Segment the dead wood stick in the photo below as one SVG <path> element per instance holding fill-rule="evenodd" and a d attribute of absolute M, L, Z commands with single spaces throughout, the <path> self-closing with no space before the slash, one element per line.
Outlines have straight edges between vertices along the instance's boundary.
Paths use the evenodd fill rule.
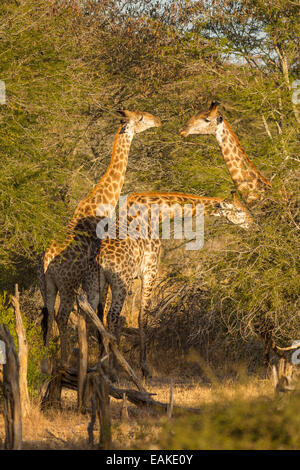
<path fill-rule="evenodd" d="M 117 360 L 140 391 L 145 391 L 144 387 L 143 387 L 135 373 L 131 367 L 120 352 L 118 348 L 116 338 L 104 328 L 103 324 L 93 309 L 90 305 L 86 297 L 86 293 L 82 293 L 77 300 L 80 307 L 90 318 L 94 323 L 98 329 L 102 337 L 105 349 L 108 354 L 109 350 L 108 346 L 110 345 L 111 349 Z"/>
<path fill-rule="evenodd" d="M 109 387 L 102 376 L 98 375 L 96 378 L 98 405 L 98 416 L 100 425 L 100 429 L 99 448 L 103 450 L 107 450 L 111 449 L 111 443 L 112 439 L 111 430 L 111 423 L 110 404 Z"/>
<path fill-rule="evenodd" d="M 91 405 L 90 411 L 91 419 L 88 425 L 89 444 L 93 446 L 94 444 L 94 427 L 96 420 L 96 416 L 98 416 L 100 430 L 99 441 L 99 449 L 108 450 L 111 448 L 111 418 L 110 409 L 109 386 L 106 381 L 106 380 L 102 374 L 101 368 L 99 368 L 97 372 L 89 373 L 87 379 L 87 389 L 86 387 L 87 394 L 86 398 L 90 401 Z"/>
<path fill-rule="evenodd" d="M 48 435 L 49 433 L 49 435 L 57 440 L 58 440 L 64 443 L 65 444 L 67 444 L 67 441 L 62 438 L 61 438 L 57 436 L 49 430 L 46 428 L 45 430 Z"/>
<path fill-rule="evenodd" d="M 93 434 L 95 422 L 96 422 L 96 399 L 94 395 L 95 394 L 93 394 L 90 399 L 91 403 L 91 419 L 88 425 L 88 429 L 89 443 L 92 447 L 94 444 L 94 434 Z"/>
<path fill-rule="evenodd" d="M 295 387 L 292 384 L 293 369 L 293 365 L 283 358 L 281 358 L 278 364 L 272 366 L 273 380 L 275 393 L 283 392 L 287 392 L 294 391 Z"/>
<path fill-rule="evenodd" d="M 171 419 L 174 405 L 173 400 L 173 382 L 171 379 L 170 390 L 170 398 L 168 406 L 167 413 L 168 419 Z"/>
<path fill-rule="evenodd" d="M 126 393 L 123 394 L 123 399 L 121 409 L 120 417 L 121 421 L 125 422 L 128 421 L 129 416 L 128 415 L 128 411 L 127 402 Z"/>
<path fill-rule="evenodd" d="M 15 295 L 11 297 L 11 302 L 15 313 L 16 323 L 16 333 L 17 333 L 19 352 L 18 350 L 19 366 L 20 367 L 19 372 L 20 394 L 21 399 L 22 415 L 24 417 L 29 415 L 31 406 L 29 397 L 28 388 L 27 378 L 28 364 L 28 346 L 27 342 L 25 329 L 23 323 L 20 309 L 18 283 L 15 286 Z"/>
<path fill-rule="evenodd" d="M 281 347 L 275 344 L 273 345 L 274 349 L 281 351 L 289 351 L 293 350 L 298 349 L 300 348 L 300 342 L 297 343 L 297 344 L 287 347 Z"/>
<path fill-rule="evenodd" d="M 79 353 L 78 376 L 78 409 L 82 412 L 84 407 L 83 400 L 83 396 L 87 378 L 88 358 L 88 351 L 87 338 L 86 323 L 85 318 L 82 313 L 78 305 L 78 331 Z"/>

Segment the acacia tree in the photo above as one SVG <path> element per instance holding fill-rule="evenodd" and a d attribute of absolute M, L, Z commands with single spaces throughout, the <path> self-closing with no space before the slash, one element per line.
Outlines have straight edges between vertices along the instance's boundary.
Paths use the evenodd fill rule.
<path fill-rule="evenodd" d="M 61 1 L 23 0 L 19 2 L 3 0 L 0 7 L 0 79 L 6 82 L 7 102 L 1 106 L 0 147 L 0 190 L 1 258 L 0 277 L 2 288 L 7 289 L 18 280 L 20 286 L 35 285 L 35 268 L 30 278 L 29 267 L 34 268 L 40 252 L 66 223 L 78 202 L 103 174 L 109 162 L 114 134 L 118 120 L 116 110 L 120 108 L 136 108 L 153 112 L 162 118 L 163 125 L 157 133 L 142 135 L 133 142 L 123 191 L 169 190 L 224 197 L 229 196 L 233 186 L 216 142 L 211 136 L 192 136 L 183 141 L 176 132 L 189 117 L 207 106 L 212 98 L 220 97 L 224 114 L 236 132 L 244 148 L 256 165 L 273 182 L 273 187 L 287 185 L 289 192 L 296 193 L 295 169 L 298 162 L 297 129 L 297 107 L 291 101 L 291 85 L 300 70 L 296 55 L 299 33 L 294 2 L 221 1 L 191 2 L 183 0 L 156 1 L 112 0 Z M 287 274 L 297 280 L 292 253 L 296 251 L 295 232 L 298 222 L 290 207 L 283 207 L 276 201 L 281 220 L 275 214 L 262 224 L 260 236 L 265 236 L 270 247 L 280 246 L 274 262 L 270 250 L 260 244 L 259 236 L 234 239 L 245 248 L 239 256 L 240 264 L 236 266 L 235 249 L 220 258 L 213 252 L 209 264 L 214 267 L 206 280 L 214 290 L 214 280 L 219 281 L 212 297 L 217 305 L 228 292 L 228 286 L 218 287 L 224 275 L 231 280 L 230 294 L 233 299 L 222 312 L 238 312 L 232 319 L 238 325 L 247 323 L 246 311 L 250 311 L 253 318 L 258 314 L 258 303 L 251 304 L 251 299 L 267 299 L 265 305 L 280 326 L 285 303 L 295 319 L 296 304 L 292 296 L 285 300 L 284 285 Z M 291 270 L 286 269 L 286 259 L 290 259 Z M 295 292 L 294 284 L 289 281 L 289 290 Z M 290 226 L 282 225 L 286 216 Z M 251 285 L 251 297 L 245 287 Z M 248 271 L 240 268 L 245 261 Z M 286 325 L 284 337 L 289 333 Z M 196 258 L 202 262 L 201 253 Z"/>

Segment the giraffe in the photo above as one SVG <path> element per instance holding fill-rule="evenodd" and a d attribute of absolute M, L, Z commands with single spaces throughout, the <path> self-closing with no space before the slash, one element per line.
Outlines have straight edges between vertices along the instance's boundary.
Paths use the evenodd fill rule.
<path fill-rule="evenodd" d="M 224 157 L 225 162 L 232 179 L 238 191 L 241 195 L 243 199 L 249 207 L 254 207 L 256 202 L 264 198 L 266 191 L 271 188 L 271 183 L 258 171 L 241 146 L 236 135 L 233 131 L 229 124 L 221 115 L 218 111 L 219 103 L 213 100 L 208 111 L 198 113 L 189 120 L 179 131 L 182 136 L 186 137 L 191 134 L 211 134 L 215 136 L 218 142 Z"/>
<path fill-rule="evenodd" d="M 49 247 L 41 257 L 38 270 L 38 280 L 44 303 L 42 324 L 44 343 L 48 347 L 54 315 L 54 305 L 58 291 L 60 295 L 60 302 L 57 318 L 60 337 L 62 363 L 67 357 L 67 344 L 66 331 L 68 319 L 74 304 L 75 294 L 83 279 L 84 273 L 87 267 L 91 244 L 96 238 L 96 226 L 100 218 L 97 209 L 100 205 L 109 205 L 109 209 L 114 209 L 118 201 L 125 177 L 130 147 L 134 135 L 153 127 L 158 127 L 162 124 L 159 118 L 149 113 L 145 112 L 124 110 L 120 112 L 122 116 L 121 124 L 118 129 L 114 141 L 111 160 L 107 170 L 100 180 L 90 192 L 78 205 L 70 222 L 67 227 L 66 235 L 63 241 L 53 240 Z"/>
<path fill-rule="evenodd" d="M 108 237 L 96 242 L 94 246 L 94 254 L 90 259 L 83 287 L 87 295 L 87 299 L 94 310 L 98 310 L 98 314 L 102 320 L 109 286 L 112 294 L 111 304 L 107 317 L 108 328 L 116 336 L 118 344 L 120 339 L 119 328 L 119 319 L 127 293 L 131 291 L 131 287 L 134 279 L 140 276 L 142 283 L 141 307 L 139 313 L 140 349 L 140 363 L 142 372 L 145 377 L 149 376 L 149 371 L 146 360 L 146 350 L 144 334 L 147 317 L 147 312 L 150 306 L 151 296 L 157 276 L 160 256 L 161 242 L 159 238 L 150 238 L 152 216 L 159 217 L 162 222 L 167 215 L 171 219 L 182 214 L 182 207 L 188 203 L 186 215 L 195 215 L 198 204 L 203 204 L 205 215 L 222 216 L 234 224 L 238 224 L 246 230 L 252 222 L 252 217 L 242 203 L 234 196 L 233 200 L 213 197 L 204 197 L 180 193 L 148 193 L 137 193 L 130 195 L 127 201 L 127 210 L 129 215 L 131 206 L 136 205 L 145 209 L 140 212 L 140 237 L 136 238 L 127 235 L 126 238 L 120 238 L 120 228 L 115 237 Z M 134 217 L 127 215 L 127 227 Z M 152 211 L 155 206 L 155 212 Z"/>
<path fill-rule="evenodd" d="M 198 113 L 187 122 L 179 131 L 182 136 L 186 137 L 191 134 L 214 134 L 222 151 L 227 168 L 236 187 L 243 199 L 250 208 L 254 209 L 258 201 L 263 201 L 271 187 L 271 182 L 266 179 L 257 169 L 249 158 L 240 144 L 237 137 L 227 121 L 221 115 L 218 111 L 219 103 L 213 100 L 208 111 Z M 272 335 L 269 330 L 263 337 L 265 342 L 265 362 L 269 364 L 269 354 L 272 342 L 271 341 Z M 281 196 L 286 200 L 290 199 L 291 195 L 284 191 L 280 190 Z"/>

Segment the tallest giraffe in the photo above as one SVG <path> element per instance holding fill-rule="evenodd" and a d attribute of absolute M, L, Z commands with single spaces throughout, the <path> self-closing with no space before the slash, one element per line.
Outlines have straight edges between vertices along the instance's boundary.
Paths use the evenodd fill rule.
<path fill-rule="evenodd" d="M 256 202 L 264 198 L 267 190 L 271 189 L 271 184 L 258 170 L 246 154 L 239 141 L 236 135 L 228 123 L 221 115 L 218 111 L 219 102 L 213 101 L 208 111 L 201 112 L 192 117 L 183 128 L 179 129 L 180 134 L 185 137 L 191 134 L 211 134 L 215 136 L 221 149 L 227 168 L 236 187 L 244 200 L 249 206 L 253 206 Z"/>
<path fill-rule="evenodd" d="M 87 267 L 91 244 L 96 238 L 96 227 L 100 218 L 97 212 L 98 207 L 107 203 L 112 210 L 116 206 L 123 186 L 127 165 L 130 146 L 134 135 L 152 127 L 158 127 L 162 124 L 159 118 L 149 113 L 137 111 L 130 111 L 126 110 L 121 112 L 123 116 L 123 122 L 119 127 L 114 142 L 111 161 L 106 172 L 90 193 L 78 204 L 73 217 L 67 227 L 67 235 L 64 241 L 53 240 L 50 246 L 40 259 L 38 274 L 39 285 L 44 302 L 42 326 L 44 335 L 44 344 L 48 346 L 52 323 L 54 318 L 54 306 L 58 291 L 60 295 L 60 304 L 56 320 L 58 325 L 61 345 L 61 360 L 67 359 L 67 322 L 75 300 L 75 292 L 81 284 Z"/>

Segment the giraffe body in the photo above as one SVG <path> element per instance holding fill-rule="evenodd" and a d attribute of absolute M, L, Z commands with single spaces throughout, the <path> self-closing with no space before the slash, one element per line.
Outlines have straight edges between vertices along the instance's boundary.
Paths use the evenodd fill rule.
<path fill-rule="evenodd" d="M 191 134 L 210 134 L 215 135 L 224 157 L 228 170 L 237 189 L 246 203 L 253 206 L 255 202 L 263 198 L 267 190 L 271 188 L 271 183 L 260 173 L 248 157 L 240 144 L 238 139 L 227 121 L 225 121 L 218 111 L 218 103 L 212 102 L 209 110 L 205 112 L 201 112 L 192 117 L 183 128 L 179 129 L 180 134 L 185 137 Z"/>
<path fill-rule="evenodd" d="M 57 317 L 61 343 L 61 360 L 67 360 L 67 342 L 66 331 L 68 319 L 74 304 L 76 291 L 82 283 L 88 264 L 92 243 L 97 239 L 96 232 L 96 226 L 100 219 L 110 213 L 99 216 L 98 209 L 99 205 L 109 205 L 110 209 L 114 209 L 118 201 L 124 180 L 131 142 L 135 134 L 143 131 L 152 127 L 158 127 L 162 124 L 159 118 L 149 113 L 125 110 L 121 112 L 124 119 L 117 132 L 114 143 L 111 161 L 107 171 L 93 189 L 78 205 L 71 221 L 68 225 L 65 240 L 61 242 L 54 240 L 39 260 L 38 279 L 44 302 L 42 326 L 44 334 L 44 344 L 48 346 L 54 315 L 54 306 L 57 293 L 60 293 L 60 304 Z"/>
<path fill-rule="evenodd" d="M 152 206 L 163 207 L 158 216 L 162 222 L 167 215 L 172 219 L 177 215 L 181 215 L 181 209 L 184 204 L 190 204 L 187 213 L 191 216 L 195 215 L 198 203 L 204 205 L 204 214 L 209 214 L 215 216 L 224 216 L 231 222 L 247 229 L 253 220 L 243 205 L 236 200 L 231 201 L 220 198 L 208 198 L 178 193 L 138 193 L 130 196 L 127 202 L 127 208 L 134 204 L 143 205 L 146 209 L 143 213 L 144 221 L 140 220 L 141 232 L 141 237 L 136 239 L 129 236 L 123 239 L 117 238 L 107 238 L 97 242 L 95 248 L 95 254 L 90 259 L 84 285 L 89 303 L 96 310 L 100 306 L 99 312 L 102 317 L 109 286 L 112 293 L 112 299 L 107 318 L 108 326 L 119 342 L 119 319 L 127 294 L 131 292 L 133 281 L 138 277 L 142 280 L 142 286 L 141 305 L 139 313 L 140 348 L 140 362 L 143 373 L 146 377 L 149 373 L 146 361 L 146 350 L 144 336 L 144 332 L 147 322 L 147 312 L 150 306 L 152 292 L 157 278 L 161 247 L 161 240 L 148 237 L 151 232 L 151 218 L 154 214 L 151 210 Z M 127 222 L 132 221 L 132 216 L 128 216 Z"/>

